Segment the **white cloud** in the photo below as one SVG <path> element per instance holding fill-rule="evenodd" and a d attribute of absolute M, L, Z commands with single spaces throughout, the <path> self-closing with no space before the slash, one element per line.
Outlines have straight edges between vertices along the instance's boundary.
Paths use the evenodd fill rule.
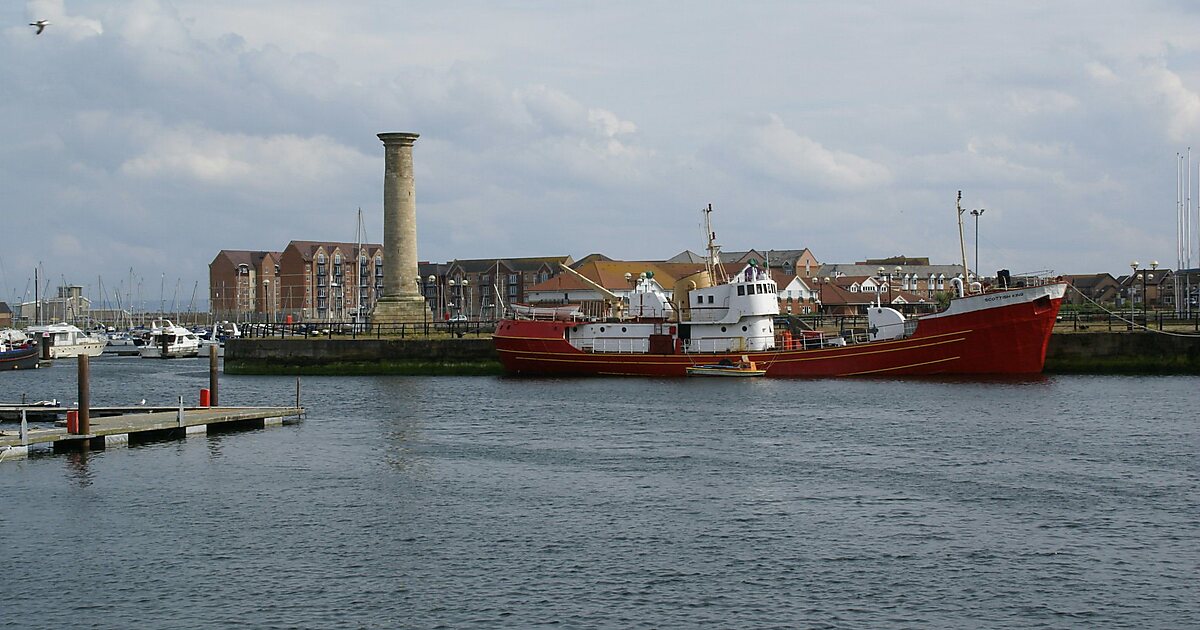
<path fill-rule="evenodd" d="M 830 149 L 820 143 L 785 126 L 779 116 L 772 114 L 765 120 L 726 140 L 728 147 L 746 166 L 787 184 L 833 190 L 848 190 L 881 186 L 890 182 L 892 176 L 886 166 L 850 152 Z"/>
<path fill-rule="evenodd" d="M 356 170 L 372 170 L 377 164 L 378 156 L 366 156 L 325 136 L 302 137 L 291 134 L 259 136 L 218 132 L 193 125 L 171 128 L 152 126 L 141 130 L 145 144 L 135 156 L 120 164 L 120 173 L 133 178 L 170 180 L 187 179 L 209 185 L 258 190 L 264 193 L 289 193 L 322 188 Z"/>

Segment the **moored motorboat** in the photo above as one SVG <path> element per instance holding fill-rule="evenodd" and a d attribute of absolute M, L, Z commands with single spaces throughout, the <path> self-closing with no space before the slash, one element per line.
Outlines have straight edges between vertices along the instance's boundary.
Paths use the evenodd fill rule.
<path fill-rule="evenodd" d="M 773 377 L 962 374 L 1034 374 L 1042 371 L 1050 336 L 1066 287 L 1060 282 L 986 291 L 977 282 L 965 287 L 961 278 L 951 279 L 956 295 L 943 311 L 910 318 L 892 308 L 874 303 L 868 310 L 866 332 L 846 336 L 814 332 L 793 338 L 788 331 L 775 331 L 774 320 L 779 311 L 777 288 L 767 272 L 753 263 L 730 279 L 719 278 L 719 253 L 708 224 L 709 254 L 705 270 L 679 280 L 670 297 L 656 284 L 640 278 L 629 298 L 612 301 L 610 317 L 588 321 L 511 317 L 500 321 L 492 338 L 505 371 L 516 374 L 685 376 L 690 366 L 738 362 L 743 355 Z"/>
<path fill-rule="evenodd" d="M 194 357 L 199 354 L 200 341 L 196 335 L 186 328 L 176 325 L 166 318 L 153 321 L 147 341 L 140 349 L 139 353 L 142 358 L 177 358 Z"/>
<path fill-rule="evenodd" d="M 74 357 L 81 354 L 86 354 L 92 357 L 98 356 L 103 353 L 105 342 L 101 338 L 87 334 L 76 326 L 64 322 L 55 324 L 28 327 L 25 332 L 38 344 L 49 344 L 48 353 L 48 358 L 53 359 Z"/>
<path fill-rule="evenodd" d="M 139 353 L 139 347 L 135 338 L 126 331 L 120 331 L 110 330 L 104 334 L 106 342 L 103 350 L 103 354 L 120 356 L 137 356 Z"/>
<path fill-rule="evenodd" d="M 5 371 L 19 369 L 35 369 L 39 367 L 39 360 L 40 354 L 38 346 L 29 341 L 19 342 L 14 342 L 5 337 L 0 337 L 0 371 Z"/>

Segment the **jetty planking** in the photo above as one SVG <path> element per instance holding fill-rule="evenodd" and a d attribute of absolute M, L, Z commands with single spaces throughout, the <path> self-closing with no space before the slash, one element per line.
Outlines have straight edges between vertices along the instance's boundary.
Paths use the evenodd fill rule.
<path fill-rule="evenodd" d="M 48 444 L 56 451 L 69 450 L 101 449 L 108 445 L 182 437 L 192 434 L 202 434 L 211 429 L 229 430 L 262 428 L 267 426 L 289 424 L 302 420 L 305 413 L 304 407 L 208 407 L 204 408 L 185 408 L 93 417 L 87 433 L 72 433 L 65 427 L 41 428 L 28 428 L 28 423 L 23 421 L 19 430 L 0 430 L 0 460 L 26 456 L 30 447 Z"/>

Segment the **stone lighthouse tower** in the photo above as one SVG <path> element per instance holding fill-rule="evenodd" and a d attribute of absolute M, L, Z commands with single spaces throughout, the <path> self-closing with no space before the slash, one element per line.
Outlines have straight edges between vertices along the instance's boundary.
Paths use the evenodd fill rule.
<path fill-rule="evenodd" d="M 379 133 L 385 149 L 384 200 L 384 282 L 383 295 L 378 299 L 371 315 L 372 323 L 421 321 L 429 316 L 428 307 L 418 288 L 416 210 L 413 165 L 413 145 L 419 135 L 415 133 Z"/>

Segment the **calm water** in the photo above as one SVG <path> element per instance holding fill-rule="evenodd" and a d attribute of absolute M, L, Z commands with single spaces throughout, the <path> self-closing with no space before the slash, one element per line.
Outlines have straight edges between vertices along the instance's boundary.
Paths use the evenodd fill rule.
<path fill-rule="evenodd" d="M 1197 426 L 1200 378 L 1052 377 L 1026 382 L 693 380 L 519 380 L 499 378 L 306 378 L 302 383 L 309 416 L 303 424 L 72 455 L 51 455 L 0 463 L 0 627 L 193 627 L 560 627 L 1100 628 L 1200 628 L 1200 431 Z M 104 358 L 93 361 L 93 404 L 169 403 L 207 384 L 207 362 Z M 0 402 L 29 397 L 74 400 L 74 365 L 64 361 L 49 370 L 0 374 Z M 222 376 L 222 403 L 287 405 L 294 397 L 294 378 Z"/>

